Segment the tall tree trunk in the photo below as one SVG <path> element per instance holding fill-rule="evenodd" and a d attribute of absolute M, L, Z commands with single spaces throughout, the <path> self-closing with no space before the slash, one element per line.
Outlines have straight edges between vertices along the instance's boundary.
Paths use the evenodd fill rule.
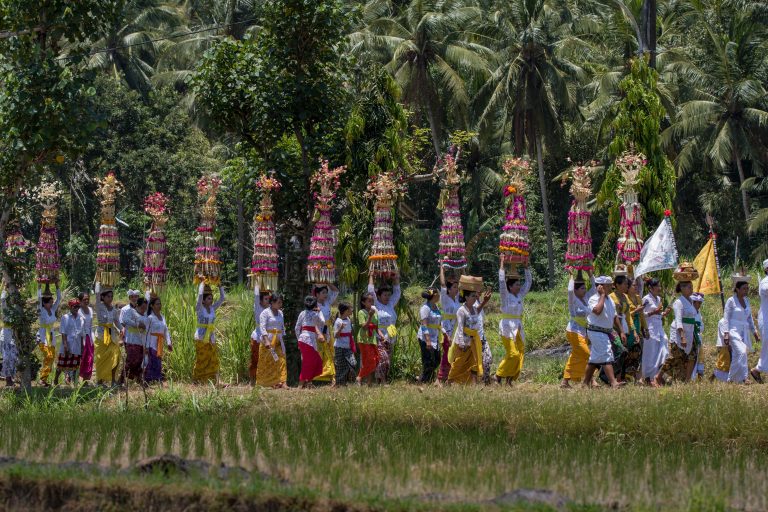
<path fill-rule="evenodd" d="M 657 51 L 656 32 L 657 0 L 644 0 L 641 13 L 641 31 L 643 40 L 641 44 L 644 50 L 650 53 L 649 64 L 652 68 L 656 68 L 656 49 Z"/>
<path fill-rule="evenodd" d="M 234 26 L 232 25 L 234 22 L 236 6 L 237 6 L 237 0 L 228 0 L 227 4 L 227 8 L 225 22 L 225 32 L 227 36 L 234 37 Z"/>
<path fill-rule="evenodd" d="M 428 118 L 430 125 L 430 130 L 431 132 L 433 145 L 435 150 L 436 156 L 439 159 L 441 155 L 440 146 L 440 141 L 438 132 L 438 128 L 435 115 L 434 110 L 430 102 L 428 100 L 427 104 Z"/>
<path fill-rule="evenodd" d="M 554 252 L 549 207 L 548 203 L 547 184 L 543 161 L 541 134 L 535 129 L 535 134 L 536 154 L 540 187 L 544 226 L 547 240 L 548 278 L 548 286 L 553 286 L 555 277 L 554 256 Z"/>
<path fill-rule="evenodd" d="M 237 204 L 237 282 L 242 285 L 244 281 L 244 262 L 245 240 L 245 224 L 244 207 L 242 199 L 238 193 Z"/>
<path fill-rule="evenodd" d="M 750 203 L 748 195 L 746 191 L 743 186 L 746 179 L 743 167 L 742 162 L 738 148 L 734 145 L 733 153 L 733 157 L 737 166 L 739 176 L 741 197 L 742 197 L 742 205 L 744 213 L 745 220 L 748 220 L 750 216 Z"/>

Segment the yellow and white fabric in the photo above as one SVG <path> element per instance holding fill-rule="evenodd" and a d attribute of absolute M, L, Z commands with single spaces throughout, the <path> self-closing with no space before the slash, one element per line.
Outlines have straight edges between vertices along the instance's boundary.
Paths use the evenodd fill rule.
<path fill-rule="evenodd" d="M 449 337 L 453 335 L 456 323 L 456 313 L 461 305 L 458 300 L 458 294 L 456 297 L 452 298 L 445 287 L 441 287 L 440 292 L 440 301 L 442 312 L 442 326 L 444 331 Z"/>
<path fill-rule="evenodd" d="M 113 373 L 118 367 L 120 355 L 119 342 L 119 334 L 121 327 L 119 320 L 119 311 L 114 307 L 107 308 L 99 299 L 96 308 L 97 325 L 96 330 L 96 338 L 94 342 L 94 364 L 97 380 L 105 382 L 111 381 L 113 377 Z"/>
<path fill-rule="evenodd" d="M 424 327 L 426 327 L 427 334 L 428 332 L 430 344 L 433 349 L 438 349 L 442 342 L 442 315 L 440 309 L 433 309 L 427 304 L 423 304 L 420 308 L 419 313 L 419 317 L 421 324 L 416 337 L 421 341 L 425 341 Z M 426 326 L 423 324 L 426 320 Z"/>
<path fill-rule="evenodd" d="M 393 345 L 397 339 L 397 330 L 396 326 L 398 317 L 395 308 L 401 297 L 401 288 L 399 284 L 392 285 L 392 295 L 388 303 L 384 304 L 379 301 L 378 297 L 375 293 L 375 289 L 374 285 L 369 283 L 367 291 L 374 295 L 374 305 L 376 308 L 379 321 L 379 327 L 387 340 Z"/>

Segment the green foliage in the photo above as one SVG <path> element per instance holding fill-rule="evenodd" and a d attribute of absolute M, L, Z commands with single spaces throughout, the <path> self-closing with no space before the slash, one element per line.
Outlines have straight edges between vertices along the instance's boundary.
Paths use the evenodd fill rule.
<path fill-rule="evenodd" d="M 673 167 L 662 149 L 660 131 L 665 115 L 657 85 L 658 73 L 648 65 L 647 56 L 631 60 L 631 73 L 623 79 L 619 87 L 624 96 L 618 105 L 616 116 L 612 123 L 613 137 L 608 149 L 611 158 L 616 159 L 625 151 L 641 151 L 646 157 L 648 163 L 638 178 L 638 199 L 643 209 L 644 232 L 652 231 L 664 215 L 665 209 L 671 208 L 675 195 L 675 175 Z M 623 182 L 620 171 L 614 163 L 607 171 L 597 198 L 599 204 L 610 205 L 609 221 L 615 234 L 618 225 L 620 200 L 619 192 Z M 610 259 L 608 253 L 612 252 L 612 236 L 608 238 L 602 249 L 606 250 L 599 256 Z"/>

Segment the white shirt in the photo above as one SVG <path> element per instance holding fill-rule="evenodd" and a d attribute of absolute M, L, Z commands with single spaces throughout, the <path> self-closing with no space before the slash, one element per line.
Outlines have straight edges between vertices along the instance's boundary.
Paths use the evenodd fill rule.
<path fill-rule="evenodd" d="M 56 299 L 53 303 L 50 312 L 43 307 L 42 302 L 42 291 L 38 287 L 38 318 L 40 326 L 39 331 L 38 329 L 39 342 L 49 347 L 49 341 L 47 338 L 47 330 L 42 325 L 50 325 L 51 338 L 50 343 L 55 344 L 56 333 L 55 328 L 55 324 L 57 319 L 56 314 L 61 301 L 61 292 L 57 288 Z"/>
<path fill-rule="evenodd" d="M 140 314 L 135 308 L 128 306 L 128 309 L 123 308 L 120 315 L 121 323 L 125 328 L 125 343 L 133 345 L 144 345 L 146 336 L 145 332 L 139 326 L 140 321 L 146 327 L 147 323 L 147 319 Z"/>
<path fill-rule="evenodd" d="M 397 313 L 395 312 L 395 308 L 401 297 L 401 289 L 399 283 L 392 286 L 392 295 L 387 305 L 381 303 L 375 293 L 375 289 L 374 285 L 369 283 L 368 288 L 368 292 L 372 293 L 374 297 L 374 305 L 377 311 L 379 322 L 379 327 L 387 339 L 389 339 L 389 334 L 386 328 L 391 325 L 396 325 L 397 321 Z"/>
<path fill-rule="evenodd" d="M 263 310 L 260 316 L 259 322 L 262 339 L 262 343 L 267 347 L 271 347 L 271 342 L 274 335 L 276 334 L 281 344 L 284 352 L 285 349 L 283 339 L 285 333 L 284 318 L 282 310 L 279 310 L 275 313 L 270 307 Z"/>
<path fill-rule="evenodd" d="M 690 318 L 695 319 L 697 313 L 694 307 L 690 301 L 681 295 L 672 305 L 674 316 L 670 329 L 670 342 L 675 344 L 686 352 L 686 354 L 690 353 L 694 343 L 694 324 L 683 323 L 683 318 Z M 682 328 L 686 341 L 686 346 L 682 347 L 678 334 L 678 328 Z"/>
<path fill-rule="evenodd" d="M 726 326 L 726 322 L 724 318 L 721 318 L 718 323 L 718 331 L 717 336 L 716 347 L 725 347 L 723 335 L 727 331 Z"/>
<path fill-rule="evenodd" d="M 334 334 L 335 336 L 334 347 L 350 349 L 350 338 L 346 335 L 352 333 L 352 323 L 351 318 L 344 318 L 338 317 L 334 323 Z M 341 333 L 345 335 L 340 337 Z"/>
<path fill-rule="evenodd" d="M 589 305 L 589 300 L 596 292 L 596 290 L 593 277 L 591 282 L 591 286 L 588 290 L 583 298 L 579 299 L 575 294 L 575 284 L 573 279 L 571 278 L 568 285 L 568 299 L 570 319 L 567 325 L 566 331 L 576 333 L 586 337 L 587 335 L 585 326 L 578 323 L 575 319 L 581 319 L 586 324 L 588 314 L 590 310 Z"/>
<path fill-rule="evenodd" d="M 261 337 L 260 318 L 261 314 L 264 309 L 261 304 L 260 289 L 258 283 L 254 286 L 254 317 L 255 327 L 251 335 L 251 339 L 260 343 Z"/>
<path fill-rule="evenodd" d="M 472 336 L 465 335 L 463 331 L 464 327 L 475 330 L 480 334 L 482 319 L 481 315 L 476 310 L 474 307 L 470 310 L 465 304 L 461 306 L 457 312 L 457 324 L 456 331 L 454 335 L 453 343 L 462 348 L 466 348 L 472 345 Z"/>
<path fill-rule="evenodd" d="M 82 351 L 81 344 L 81 321 L 79 316 L 73 316 L 70 312 L 62 316 L 60 326 L 60 332 L 63 340 L 66 335 L 66 341 L 70 354 L 75 355 L 81 355 Z M 61 354 L 65 354 L 63 342 L 58 353 Z"/>
<path fill-rule="evenodd" d="M 78 315 L 81 321 L 81 335 L 84 339 L 87 336 L 93 338 L 93 309 L 89 306 L 81 307 L 79 310 Z"/>
<path fill-rule="evenodd" d="M 725 310 L 723 318 L 725 331 L 729 332 L 731 337 L 738 339 L 746 344 L 749 352 L 752 348 L 751 336 L 755 329 L 754 323 L 748 298 L 743 298 L 745 306 L 743 308 L 735 294 L 726 301 Z"/>
<path fill-rule="evenodd" d="M 216 311 L 223 303 L 225 299 L 225 293 L 223 287 L 219 287 L 219 299 L 213 303 L 211 307 L 207 308 L 202 304 L 205 284 L 200 282 L 198 293 L 196 307 L 197 325 L 194 337 L 195 341 L 209 341 L 215 344 L 215 333 L 211 330 L 210 339 L 205 339 L 206 328 L 199 325 L 213 325 L 216 318 Z"/>
<path fill-rule="evenodd" d="M 649 314 L 656 311 L 662 304 L 661 298 L 649 293 L 642 299 L 643 312 L 646 316 L 649 338 L 656 341 L 666 342 L 666 335 L 664 331 L 663 322 L 661 313 L 652 315 Z"/>
<path fill-rule="evenodd" d="M 107 309 L 103 302 L 99 300 L 96 306 L 96 312 L 98 325 L 96 329 L 97 335 L 100 339 L 103 339 L 105 329 L 102 325 L 110 325 L 111 337 L 113 342 L 117 342 L 121 325 L 120 326 L 119 315 L 120 311 L 113 306 L 111 309 Z"/>
<path fill-rule="evenodd" d="M 426 303 L 421 306 L 419 313 L 420 320 L 422 321 L 426 320 L 428 325 L 435 325 L 442 326 L 441 321 L 442 315 L 439 309 L 433 309 Z M 440 335 L 441 331 L 431 327 L 427 327 L 427 331 L 430 339 L 430 344 L 434 349 L 438 348 L 441 337 Z M 424 334 L 423 330 L 425 326 L 421 323 L 417 336 L 419 340 L 424 341 Z"/>
<path fill-rule="evenodd" d="M 521 318 L 523 313 L 523 301 L 526 294 L 530 291 L 532 278 L 530 269 L 526 267 L 524 270 L 524 280 L 519 293 L 515 295 L 509 292 L 506 283 L 505 269 L 499 269 L 499 282 L 501 305 L 501 312 L 504 314 L 518 316 L 518 319 L 509 319 L 501 318 L 499 325 L 499 331 L 501 336 L 506 338 L 515 339 L 518 332 L 524 340 L 525 336 Z"/>
<path fill-rule="evenodd" d="M 603 309 L 600 315 L 595 314 L 593 310 L 597 305 L 600 299 L 600 294 L 596 294 L 589 298 L 588 304 L 589 312 L 587 316 L 587 320 L 588 324 L 605 329 L 613 329 L 616 313 L 615 304 L 609 296 L 606 295 Z"/>
<path fill-rule="evenodd" d="M 165 341 L 167 347 L 171 347 L 172 345 L 170 334 L 165 318 L 162 316 L 159 318 L 151 312 L 145 318 L 147 325 L 145 340 L 145 347 L 157 350 L 157 343 L 158 339 L 156 335 L 160 335 Z"/>
<path fill-rule="evenodd" d="M 322 329 L 324 326 L 324 320 L 321 313 L 316 311 L 310 311 L 305 309 L 300 313 L 295 326 L 295 334 L 298 341 L 306 344 L 318 351 L 317 340 L 317 336 L 322 333 Z M 309 331 L 302 329 L 305 327 L 313 327 L 316 332 Z"/>
<path fill-rule="evenodd" d="M 335 302 L 340 292 L 332 290 L 328 287 L 328 294 L 326 299 L 324 303 L 320 303 L 318 300 L 318 307 L 322 316 L 323 321 L 326 325 L 332 320 L 331 313 L 331 307 Z"/>
<path fill-rule="evenodd" d="M 4 323 L 8 322 L 8 312 L 7 297 L 8 295 L 6 290 L 3 290 L 0 294 L 0 320 Z M 15 341 L 13 337 L 13 330 L 7 325 L 0 330 L 0 342 L 6 342 L 11 345 L 15 345 Z"/>
<path fill-rule="evenodd" d="M 440 302 L 443 314 L 442 319 L 442 325 L 444 330 L 449 336 L 453 334 L 455 323 L 455 319 L 451 318 L 447 318 L 445 317 L 452 314 L 455 318 L 456 313 L 461 305 L 458 300 L 458 294 L 454 299 L 449 296 L 445 287 L 440 288 Z"/>
<path fill-rule="evenodd" d="M 768 275 L 761 280 L 759 285 L 760 307 L 758 315 L 758 323 L 761 333 L 761 339 L 768 339 Z"/>

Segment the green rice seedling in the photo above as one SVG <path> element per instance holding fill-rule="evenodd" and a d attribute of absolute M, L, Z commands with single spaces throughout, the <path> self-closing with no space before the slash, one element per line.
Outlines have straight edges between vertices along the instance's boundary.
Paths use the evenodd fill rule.
<path fill-rule="evenodd" d="M 257 427 L 252 419 L 247 417 L 244 417 L 239 420 L 240 430 L 240 443 L 244 449 L 245 455 L 249 461 L 254 461 L 256 456 L 257 442 L 257 434 L 256 430 L 260 427 Z"/>
<path fill-rule="evenodd" d="M 195 417 L 194 426 L 194 447 L 195 451 L 194 453 L 197 458 L 202 458 L 206 452 L 207 428 L 206 422 L 199 417 Z"/>
<path fill-rule="evenodd" d="M 239 462 L 241 455 L 240 443 L 238 437 L 238 421 L 234 418 L 228 418 L 225 423 L 225 433 L 226 453 L 231 459 L 231 460 Z"/>
<path fill-rule="evenodd" d="M 109 460 L 113 465 L 120 461 L 125 451 L 126 438 L 122 435 L 113 435 L 118 432 L 117 423 L 113 421 L 110 430 L 113 433 L 111 438 L 109 456 Z M 118 420 L 118 417 L 113 418 Z"/>
<path fill-rule="evenodd" d="M 189 417 L 180 417 L 176 423 L 177 427 L 176 433 L 179 444 L 179 450 L 180 456 L 185 458 L 189 456 L 192 433 L 193 428 Z"/>
<path fill-rule="evenodd" d="M 157 449 L 159 437 L 165 434 L 158 424 L 158 417 L 153 414 L 151 415 L 145 416 L 142 428 L 145 438 L 144 446 L 146 455 L 151 457 L 157 454 Z"/>
<path fill-rule="evenodd" d="M 158 435 L 161 436 L 162 442 L 162 448 L 164 453 L 172 453 L 174 443 L 176 436 L 177 424 L 171 421 L 167 421 L 161 416 Z"/>
<path fill-rule="evenodd" d="M 129 461 L 135 461 L 140 457 L 142 448 L 144 443 L 144 431 L 137 428 L 131 428 L 127 434 L 130 438 L 129 453 Z"/>
<path fill-rule="evenodd" d="M 224 445 L 223 441 L 224 431 L 224 424 L 218 419 L 209 422 L 208 431 L 208 438 L 211 445 L 212 455 L 217 464 L 223 461 L 224 453 Z"/>

